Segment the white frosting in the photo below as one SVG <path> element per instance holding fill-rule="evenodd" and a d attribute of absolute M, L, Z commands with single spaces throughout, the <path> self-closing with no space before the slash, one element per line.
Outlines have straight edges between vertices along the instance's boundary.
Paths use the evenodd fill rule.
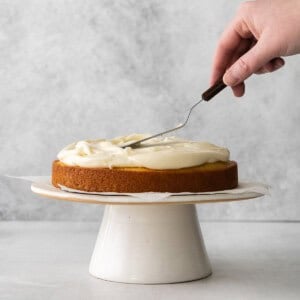
<path fill-rule="evenodd" d="M 212 163 L 218 161 L 229 161 L 229 151 L 225 148 L 220 147 L 206 142 L 200 142 L 190 141 L 174 137 L 161 137 L 149 140 L 143 143 L 144 147 L 133 149 L 129 147 L 123 149 L 121 146 L 130 142 L 137 141 L 149 135 L 133 134 L 128 136 L 119 137 L 109 140 L 102 139 L 81 141 L 68 145 L 58 153 L 58 159 L 67 165 L 73 166 L 90 167 L 145 167 L 151 169 L 175 169 L 191 167 L 201 165 L 205 163 Z"/>

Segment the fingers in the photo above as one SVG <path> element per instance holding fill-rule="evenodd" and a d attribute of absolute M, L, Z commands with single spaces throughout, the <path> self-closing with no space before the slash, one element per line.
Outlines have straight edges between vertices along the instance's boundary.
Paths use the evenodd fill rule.
<path fill-rule="evenodd" d="M 270 72 L 273 72 L 279 69 L 284 66 L 285 62 L 283 58 L 278 57 L 273 59 L 257 71 L 255 74 L 262 74 Z M 236 97 L 242 97 L 245 93 L 245 86 L 244 82 L 242 82 L 237 85 L 232 87 L 233 92 Z"/>
<path fill-rule="evenodd" d="M 241 83 L 233 87 L 232 88 L 233 92 L 236 97 L 242 97 L 244 95 L 245 91 L 245 86 L 244 82 Z"/>
<path fill-rule="evenodd" d="M 230 60 L 230 63 L 227 65 L 229 66 L 233 63 L 241 56 L 246 52 L 247 52 L 252 45 L 253 45 L 253 41 L 248 39 L 242 39 L 237 47 Z M 236 97 L 241 97 L 244 95 L 245 91 L 245 86 L 244 81 L 236 86 L 232 87 L 233 92 Z M 217 80 L 223 75 L 225 71 L 221 73 L 217 79 Z M 214 82 L 213 80 L 212 85 Z"/>
<path fill-rule="evenodd" d="M 255 44 L 253 41 L 254 40 L 246 39 L 242 39 L 240 43 L 236 50 L 233 54 L 231 58 L 230 62 L 228 65 L 227 69 L 231 66 L 243 55 Z M 223 74 L 224 75 L 225 71 Z"/>
<path fill-rule="evenodd" d="M 229 26 L 224 32 L 221 37 L 216 50 L 213 61 L 213 70 L 210 81 L 211 84 L 215 83 L 219 78 L 223 76 L 232 58 L 232 57 L 240 43 L 242 39 L 240 35 L 236 32 L 235 28 L 235 24 L 233 21 Z"/>
<path fill-rule="evenodd" d="M 285 62 L 283 58 L 278 57 L 273 59 L 258 70 L 254 73 L 257 74 L 262 74 L 276 71 L 277 70 L 284 66 Z"/>
<path fill-rule="evenodd" d="M 245 21 L 243 17 L 245 11 L 251 7 L 251 2 L 244 2 L 235 18 L 223 33 L 221 37 L 217 46 L 213 61 L 212 74 L 210 79 L 211 85 L 215 82 L 221 77 L 223 76 L 226 70 L 230 64 L 234 55 L 238 49 L 241 43 L 246 40 L 253 40 L 252 38 L 255 36 Z"/>
<path fill-rule="evenodd" d="M 274 58 L 274 53 L 269 45 L 265 42 L 263 38 L 262 38 L 256 43 L 257 44 L 242 56 L 228 69 L 223 77 L 224 83 L 230 86 L 235 86 L 242 82 L 265 65 Z"/>

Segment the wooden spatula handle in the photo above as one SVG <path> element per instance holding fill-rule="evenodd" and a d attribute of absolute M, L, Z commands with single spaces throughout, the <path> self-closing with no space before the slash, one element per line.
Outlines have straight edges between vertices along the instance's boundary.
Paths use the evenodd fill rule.
<path fill-rule="evenodd" d="M 226 86 L 222 79 L 219 79 L 215 84 L 205 91 L 202 95 L 202 99 L 206 101 L 208 101 L 216 95 L 226 87 Z"/>

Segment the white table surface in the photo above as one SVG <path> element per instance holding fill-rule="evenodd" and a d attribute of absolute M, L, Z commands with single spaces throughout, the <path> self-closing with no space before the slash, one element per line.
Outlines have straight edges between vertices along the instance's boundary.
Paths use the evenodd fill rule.
<path fill-rule="evenodd" d="M 206 279 L 187 283 L 159 285 L 139 285 L 123 284 L 104 281 L 94 278 L 88 273 L 88 267 L 99 225 L 95 223 L 65 222 L 0 222 L 0 300 L 12 299 L 16 300 L 23 299 L 62 299 L 66 300 L 121 299 L 165 299 L 198 299 L 265 299 L 300 299 L 300 223 L 237 223 L 211 222 L 201 223 L 202 230 L 213 269 L 213 275 Z"/>

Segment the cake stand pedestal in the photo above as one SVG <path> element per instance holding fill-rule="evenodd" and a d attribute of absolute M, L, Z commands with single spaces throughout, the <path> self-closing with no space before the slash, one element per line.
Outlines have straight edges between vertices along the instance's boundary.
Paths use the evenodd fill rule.
<path fill-rule="evenodd" d="M 189 281 L 207 277 L 212 273 L 210 263 L 206 251 L 196 211 L 196 203 L 202 203 L 240 200 L 258 197 L 263 195 L 258 193 L 247 193 L 231 195 L 224 194 L 208 195 L 201 195 L 171 196 L 159 202 L 144 201 L 130 196 L 109 196 L 71 193 L 62 191 L 54 187 L 49 183 L 32 183 L 32 191 L 40 195 L 56 199 L 90 203 L 106 204 L 104 215 L 90 263 L 89 271 L 94 276 L 105 280 L 128 283 L 151 284 L 171 283 Z"/>
<path fill-rule="evenodd" d="M 195 204 L 185 205 L 107 205 L 91 260 L 89 270 L 91 274 L 99 278 L 120 282 L 139 283 L 169 283 L 193 280 L 203 278 L 211 274 L 211 270 L 197 217 Z"/>

